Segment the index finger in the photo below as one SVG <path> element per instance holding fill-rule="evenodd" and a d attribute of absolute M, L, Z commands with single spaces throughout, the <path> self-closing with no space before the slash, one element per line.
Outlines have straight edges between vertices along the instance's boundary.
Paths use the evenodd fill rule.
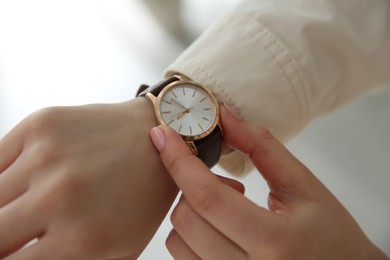
<path fill-rule="evenodd" d="M 6 170 L 18 157 L 21 153 L 23 148 L 23 139 L 20 133 L 20 128 L 16 127 L 5 136 L 2 138 L 0 138 L 0 174 Z"/>
<path fill-rule="evenodd" d="M 258 244 L 262 239 L 266 239 L 273 234 L 276 228 L 279 228 L 278 216 L 258 206 L 240 194 L 240 193 L 219 181 L 217 177 L 209 170 L 205 164 L 195 157 L 187 146 L 178 134 L 168 127 L 164 126 L 160 126 L 152 129 L 151 134 L 153 142 L 160 153 L 161 158 L 165 166 L 172 177 L 193 209 L 209 223 L 223 234 L 245 250 L 249 250 Z"/>

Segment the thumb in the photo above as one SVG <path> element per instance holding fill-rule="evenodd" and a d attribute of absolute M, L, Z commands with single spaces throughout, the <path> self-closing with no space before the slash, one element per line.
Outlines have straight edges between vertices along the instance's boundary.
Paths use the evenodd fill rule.
<path fill-rule="evenodd" d="M 221 118 L 223 125 L 225 142 L 233 148 L 249 155 L 254 164 L 268 183 L 270 190 L 270 199 L 275 198 L 283 204 L 287 204 L 293 201 L 301 201 L 301 199 L 311 197 L 313 193 L 317 192 L 322 185 L 306 167 L 299 161 L 266 129 L 238 121 L 235 117 L 230 114 L 226 108 L 222 106 L 221 111 Z"/>

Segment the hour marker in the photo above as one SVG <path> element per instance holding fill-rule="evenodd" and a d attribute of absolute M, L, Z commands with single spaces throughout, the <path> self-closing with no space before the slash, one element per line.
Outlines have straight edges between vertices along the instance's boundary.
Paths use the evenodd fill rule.
<path fill-rule="evenodd" d="M 189 127 L 191 136 L 192 134 L 192 127 L 190 126 Z"/>
<path fill-rule="evenodd" d="M 164 102 L 170 105 L 173 104 L 171 102 L 164 100 Z"/>
<path fill-rule="evenodd" d="M 168 123 L 166 124 L 169 125 L 173 122 L 174 122 L 175 119 L 173 119 Z"/>
<path fill-rule="evenodd" d="M 181 124 L 178 130 L 178 132 L 180 132 L 182 127 L 182 126 Z"/>
<path fill-rule="evenodd" d="M 203 131 L 204 131 L 203 127 L 198 123 L 199 128 Z"/>
<path fill-rule="evenodd" d="M 182 89 L 183 91 L 183 95 L 186 95 L 184 86 Z"/>
<path fill-rule="evenodd" d="M 177 98 L 176 94 L 172 91 L 170 92 L 173 94 L 175 98 Z"/>
<path fill-rule="evenodd" d="M 192 96 L 193 97 L 194 97 L 196 93 L 196 89 L 195 88 Z"/>
<path fill-rule="evenodd" d="M 201 118 L 205 119 L 203 120 L 210 121 L 208 118 L 204 117 Z"/>
<path fill-rule="evenodd" d="M 202 110 L 206 111 L 210 111 L 212 109 L 210 108 L 205 108 Z"/>
<path fill-rule="evenodd" d="M 206 98 L 205 96 L 204 98 L 199 101 L 199 103 L 203 102 Z"/>
<path fill-rule="evenodd" d="M 166 111 L 162 112 L 164 114 L 168 114 L 172 112 L 170 111 Z"/>

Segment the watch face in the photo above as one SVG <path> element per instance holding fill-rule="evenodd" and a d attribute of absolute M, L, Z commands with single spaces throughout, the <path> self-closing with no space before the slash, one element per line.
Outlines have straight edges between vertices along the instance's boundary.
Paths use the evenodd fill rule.
<path fill-rule="evenodd" d="M 181 83 L 166 87 L 160 94 L 157 103 L 162 121 L 182 135 L 196 139 L 198 138 L 202 138 L 213 130 L 217 124 L 218 118 L 218 111 L 217 102 L 213 96 L 205 89 L 199 86 L 188 83 Z"/>

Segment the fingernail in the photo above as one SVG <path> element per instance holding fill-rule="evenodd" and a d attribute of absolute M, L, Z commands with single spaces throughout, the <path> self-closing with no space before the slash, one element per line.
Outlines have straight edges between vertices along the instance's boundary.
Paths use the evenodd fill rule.
<path fill-rule="evenodd" d="M 231 116 L 237 120 L 241 122 L 242 121 L 241 117 L 236 110 L 236 109 L 233 108 L 233 107 L 226 103 L 223 103 L 223 105 Z"/>
<path fill-rule="evenodd" d="M 164 132 L 158 127 L 153 127 L 150 133 L 152 141 L 156 148 L 160 151 L 164 147 L 166 140 Z"/>

